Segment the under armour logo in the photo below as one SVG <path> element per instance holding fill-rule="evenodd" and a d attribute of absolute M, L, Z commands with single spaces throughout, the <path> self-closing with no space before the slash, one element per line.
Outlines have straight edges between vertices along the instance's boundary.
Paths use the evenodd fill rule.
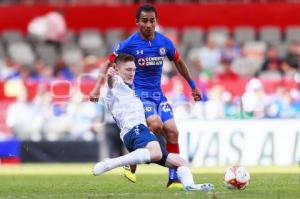
<path fill-rule="evenodd" d="M 138 54 L 143 54 L 143 50 L 138 50 L 136 51 L 137 53 L 135 54 L 140 55 Z"/>

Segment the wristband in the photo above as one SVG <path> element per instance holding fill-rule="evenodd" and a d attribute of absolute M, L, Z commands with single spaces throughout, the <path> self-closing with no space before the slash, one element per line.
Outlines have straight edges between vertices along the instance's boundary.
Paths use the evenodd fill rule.
<path fill-rule="evenodd" d="M 191 88 L 191 89 L 195 89 L 196 88 L 196 84 L 195 84 L 194 80 L 190 79 L 189 78 L 188 83 Z"/>

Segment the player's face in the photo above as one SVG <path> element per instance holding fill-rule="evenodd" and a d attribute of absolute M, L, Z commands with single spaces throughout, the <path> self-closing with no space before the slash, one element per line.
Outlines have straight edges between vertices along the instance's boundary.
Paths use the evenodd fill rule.
<path fill-rule="evenodd" d="M 141 34 L 147 39 L 152 39 L 154 35 L 156 25 L 157 21 L 156 17 L 154 12 L 141 12 L 139 19 L 136 22 L 137 25 Z"/>
<path fill-rule="evenodd" d="M 121 62 L 122 66 L 120 66 L 119 70 L 119 74 L 124 81 L 125 83 L 132 84 L 133 82 L 134 77 L 136 68 L 134 62 L 124 62 L 126 63 L 122 63 Z"/>

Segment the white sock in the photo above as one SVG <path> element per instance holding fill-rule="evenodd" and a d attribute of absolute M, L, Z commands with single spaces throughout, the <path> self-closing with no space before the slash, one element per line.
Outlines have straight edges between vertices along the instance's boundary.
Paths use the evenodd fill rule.
<path fill-rule="evenodd" d="M 193 177 L 191 171 L 188 167 L 184 166 L 181 166 L 177 168 L 177 174 L 179 179 L 184 186 L 184 187 L 189 186 L 195 185 L 194 184 L 194 182 Z"/>
<path fill-rule="evenodd" d="M 138 149 L 125 155 L 116 158 L 108 159 L 107 161 L 109 165 L 108 165 L 110 168 L 111 169 L 121 166 L 130 165 L 140 164 L 148 162 L 150 162 L 150 153 L 148 149 L 142 148 L 143 149 Z"/>

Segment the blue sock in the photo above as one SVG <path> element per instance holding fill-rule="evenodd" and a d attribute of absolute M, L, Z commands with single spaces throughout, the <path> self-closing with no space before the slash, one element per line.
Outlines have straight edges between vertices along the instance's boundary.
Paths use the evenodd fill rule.
<path fill-rule="evenodd" d="M 177 172 L 177 168 L 169 168 L 169 180 L 174 181 L 174 180 L 178 180 Z"/>

